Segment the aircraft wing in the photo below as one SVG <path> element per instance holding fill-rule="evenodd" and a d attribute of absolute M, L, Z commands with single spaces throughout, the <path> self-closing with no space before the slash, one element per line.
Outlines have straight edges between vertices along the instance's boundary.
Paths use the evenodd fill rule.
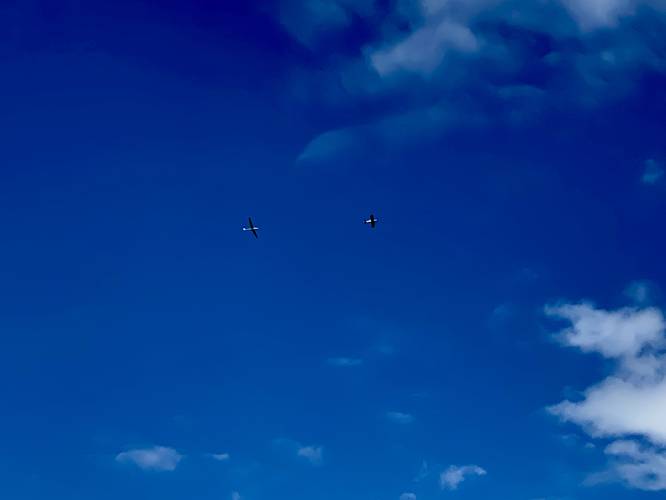
<path fill-rule="evenodd" d="M 251 217 L 248 217 L 248 227 L 243 229 L 246 231 L 251 231 L 255 237 L 256 238 L 258 238 L 257 228 L 254 224 Z"/>

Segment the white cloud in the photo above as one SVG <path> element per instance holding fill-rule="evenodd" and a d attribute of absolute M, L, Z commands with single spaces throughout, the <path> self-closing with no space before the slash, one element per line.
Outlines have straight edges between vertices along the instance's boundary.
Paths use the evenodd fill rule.
<path fill-rule="evenodd" d="M 305 459 L 314 465 L 321 465 L 323 458 L 323 451 L 322 447 L 318 446 L 302 446 L 297 451 L 297 455 Z"/>
<path fill-rule="evenodd" d="M 641 180 L 644 184 L 653 185 L 660 181 L 664 175 L 664 170 L 660 163 L 653 159 L 650 159 L 645 162 L 645 167 L 642 175 Z"/>
<path fill-rule="evenodd" d="M 650 383 L 634 383 L 614 377 L 610 377 L 599 384 L 587 390 L 582 401 L 576 402 L 565 401 L 549 408 L 550 412 L 564 420 L 581 425 L 593 437 L 613 437 L 640 434 L 654 442 L 666 444 L 666 381 L 663 380 L 656 384 Z"/>
<path fill-rule="evenodd" d="M 231 500 L 242 500 L 242 498 L 239 492 L 235 491 L 231 493 Z"/>
<path fill-rule="evenodd" d="M 412 423 L 414 421 L 414 417 L 410 414 L 399 412 L 391 411 L 386 413 L 386 418 L 390 421 L 397 424 L 402 424 L 404 425 Z"/>
<path fill-rule="evenodd" d="M 666 451 L 643 445 L 633 440 L 618 440 L 606 447 L 605 452 L 611 459 L 611 469 L 587 477 L 585 484 L 589 486 L 610 482 L 622 482 L 630 487 L 647 491 L 659 491 L 666 490 Z"/>
<path fill-rule="evenodd" d="M 416 500 L 417 496 L 413 493 L 407 492 L 402 494 L 401 493 L 400 500 Z"/>
<path fill-rule="evenodd" d="M 588 304 L 568 304 L 552 307 L 546 307 L 546 312 L 549 316 L 566 320 L 570 322 L 571 326 L 560 333 L 559 338 L 564 344 L 579 348 L 584 352 L 597 352 L 608 358 L 634 357 L 646 346 L 656 347 L 664 343 L 663 333 L 665 326 L 664 319 L 660 311 L 654 308 L 640 310 L 633 308 L 626 308 L 615 311 L 608 311 L 597 309 Z"/>
<path fill-rule="evenodd" d="M 631 14 L 638 2 L 635 0 L 561 0 L 565 7 L 582 28 L 588 30 L 615 26 L 621 17 Z"/>
<path fill-rule="evenodd" d="M 562 420 L 579 425 L 593 437 L 618 439 L 606 448 L 606 453 L 613 459 L 609 470 L 588 478 L 588 485 L 617 479 L 632 487 L 648 490 L 666 489 L 666 456 L 663 449 L 666 445 L 666 353 L 662 350 L 666 347 L 665 324 L 661 311 L 655 308 L 625 308 L 614 311 L 601 310 L 585 304 L 579 304 L 545 308 L 549 315 L 570 321 L 570 326 L 557 336 L 566 345 L 579 348 L 584 352 L 596 352 L 615 361 L 615 370 L 610 376 L 585 390 L 581 401 L 564 401 L 547 409 Z M 638 442 L 619 439 L 640 437 L 651 445 L 641 448 Z"/>
<path fill-rule="evenodd" d="M 453 465 L 440 474 L 440 484 L 443 489 L 456 490 L 462 482 L 471 476 L 484 476 L 488 473 L 482 468 L 476 465 L 457 466 Z"/>
<path fill-rule="evenodd" d="M 231 458 L 229 453 L 219 453 L 215 454 L 209 454 L 209 457 L 214 460 L 222 462 L 228 461 Z"/>
<path fill-rule="evenodd" d="M 425 26 L 415 31 L 403 40 L 384 48 L 370 52 L 369 57 L 372 65 L 380 75 L 384 76 L 399 71 L 410 71 L 427 76 L 434 72 L 441 64 L 448 51 L 475 52 L 479 47 L 479 41 L 468 27 L 448 20 L 444 20 L 436 24 Z"/>
<path fill-rule="evenodd" d="M 183 457 L 183 456 L 174 449 L 168 447 L 157 446 L 150 448 L 129 450 L 118 454 L 115 459 L 120 463 L 127 463 L 135 465 L 143 470 L 162 471 L 174 471 Z"/>
<path fill-rule="evenodd" d="M 283 453 L 288 456 L 294 456 L 308 462 L 313 465 L 322 465 L 323 461 L 323 455 L 324 451 L 322 446 L 310 445 L 304 445 L 297 441 L 286 438 L 279 438 L 274 440 L 273 439 L 273 444 Z"/>
<path fill-rule="evenodd" d="M 427 77 L 431 75 L 442 66 L 443 61 L 448 54 L 456 52 L 472 54 L 480 50 L 481 44 L 469 25 L 468 15 L 495 3 L 499 0 L 480 0 L 461 2 L 456 1 L 424 0 L 417 2 L 403 0 L 397 9 L 411 19 L 412 30 L 405 36 L 396 40 L 386 40 L 376 47 L 366 49 L 366 54 L 371 67 L 381 76 L 385 77 L 397 72 L 411 72 Z"/>
<path fill-rule="evenodd" d="M 334 358 L 329 358 L 327 361 L 329 365 L 337 367 L 356 367 L 362 365 L 362 360 L 357 358 L 341 357 Z"/>

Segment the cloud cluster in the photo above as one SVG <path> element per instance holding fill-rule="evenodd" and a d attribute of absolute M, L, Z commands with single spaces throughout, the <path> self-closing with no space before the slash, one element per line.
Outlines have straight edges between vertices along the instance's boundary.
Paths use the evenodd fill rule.
<path fill-rule="evenodd" d="M 310 143 L 299 157 L 303 161 L 316 161 L 339 153 L 350 154 L 364 147 L 393 147 L 439 135 L 450 128 L 499 122 L 511 125 L 524 123 L 544 110 L 558 108 L 564 104 L 588 107 L 622 96 L 635 86 L 639 75 L 649 71 L 666 73 L 666 40 L 660 34 L 666 27 L 666 1 L 662 0 L 412 0 L 398 0 L 386 3 L 367 0 L 284 0 L 278 19 L 292 36 L 327 61 L 326 69 L 313 72 L 298 85 L 313 104 L 328 103 L 337 114 L 341 108 L 357 109 L 363 103 L 365 108 L 378 110 L 360 118 L 350 116 L 347 126 L 325 132 Z M 343 38 L 360 25 L 365 36 L 352 36 L 342 44 L 322 44 L 322 38 Z"/>
<path fill-rule="evenodd" d="M 556 336 L 564 345 L 576 348 L 587 353 L 596 353 L 614 362 L 615 369 L 610 376 L 585 390 L 581 401 L 564 401 L 547 409 L 562 420 L 579 425 L 593 437 L 617 439 L 606 448 L 606 454 L 612 458 L 612 468 L 603 474 L 594 476 L 591 481 L 620 480 L 633 487 L 648 490 L 666 489 L 666 352 L 666 324 L 662 312 L 655 308 L 625 308 L 613 311 L 598 309 L 588 304 L 570 304 L 546 308 L 546 313 L 551 317 L 568 322 L 568 326 Z"/>
<path fill-rule="evenodd" d="M 615 441 L 606 448 L 605 453 L 615 459 L 613 471 L 618 479 L 633 487 L 648 491 L 666 490 L 666 454 L 652 447 L 642 446 L 636 441 Z"/>
<path fill-rule="evenodd" d="M 174 471 L 183 457 L 182 455 L 172 448 L 160 446 L 156 446 L 151 448 L 135 449 L 130 450 L 120 453 L 116 456 L 116 461 L 120 463 L 125 463 L 134 465 L 144 470 L 157 471 Z"/>
<path fill-rule="evenodd" d="M 456 490 L 463 481 L 470 477 L 479 476 L 484 476 L 488 473 L 482 468 L 477 465 L 458 466 L 452 465 L 443 472 L 441 473 L 440 480 L 440 484 L 443 489 Z"/>

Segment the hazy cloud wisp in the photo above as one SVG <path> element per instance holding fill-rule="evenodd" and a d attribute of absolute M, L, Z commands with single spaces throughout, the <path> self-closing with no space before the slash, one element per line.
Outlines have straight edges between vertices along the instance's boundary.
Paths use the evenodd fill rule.
<path fill-rule="evenodd" d="M 484 469 L 477 465 L 470 465 L 460 466 L 452 465 L 440 474 L 440 484 L 443 489 L 454 490 L 458 489 L 461 483 L 470 477 L 479 476 L 484 476 L 488 473 Z"/>
<path fill-rule="evenodd" d="M 117 462 L 132 464 L 144 470 L 161 471 L 174 471 L 182 459 L 182 455 L 172 448 L 160 446 L 156 446 L 151 448 L 138 449 L 134 449 L 119 453 L 115 458 Z"/>

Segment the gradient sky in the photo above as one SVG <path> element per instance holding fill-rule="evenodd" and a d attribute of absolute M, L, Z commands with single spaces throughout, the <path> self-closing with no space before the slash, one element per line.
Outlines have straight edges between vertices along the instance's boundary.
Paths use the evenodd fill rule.
<path fill-rule="evenodd" d="M 0 4 L 0 228 L 0 497 L 13 500 L 222 499 L 239 500 L 658 499 L 666 492 L 665 175 L 666 146 L 666 6 L 662 0 L 342 0 L 190 1 L 6 0 Z M 258 241 L 240 230 L 250 215 L 261 229 Z M 381 221 L 374 231 L 361 223 L 373 211 Z"/>

